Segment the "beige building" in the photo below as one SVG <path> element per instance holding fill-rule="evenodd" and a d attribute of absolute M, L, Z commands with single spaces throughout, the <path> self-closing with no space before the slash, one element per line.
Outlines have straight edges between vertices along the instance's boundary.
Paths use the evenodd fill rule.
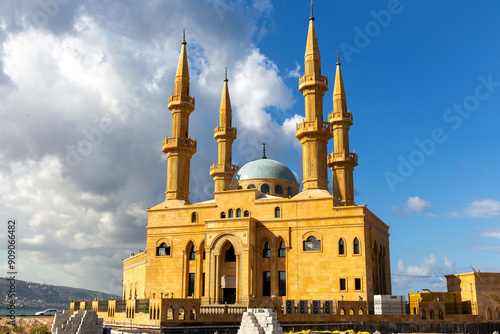
<path fill-rule="evenodd" d="M 469 272 L 451 275 L 446 275 L 448 291 L 460 294 L 462 302 L 463 313 L 483 316 L 487 320 L 500 320 L 500 273 Z"/>
<path fill-rule="evenodd" d="M 388 226 L 365 206 L 354 204 L 353 169 L 358 163 L 357 155 L 349 147 L 349 129 L 353 122 L 353 115 L 348 111 L 340 63 L 338 59 L 333 90 L 334 110 L 325 118 L 322 99 L 329 88 L 327 77 L 321 73 L 321 62 L 313 15 L 311 11 L 305 54 L 305 73 L 299 80 L 299 89 L 305 97 L 305 120 L 296 126 L 296 136 L 302 145 L 303 169 L 302 192 L 293 173 L 280 162 L 264 157 L 239 167 L 232 163 L 232 145 L 238 134 L 233 123 L 227 76 L 223 83 L 219 122 L 213 131 L 218 147 L 217 163 L 206 169 L 215 182 L 214 198 L 200 203 L 189 203 L 190 162 L 198 147 L 189 132 L 189 116 L 195 109 L 195 99 L 191 96 L 186 41 L 182 42 L 173 95 L 168 98 L 168 107 L 172 114 L 172 134 L 164 139 L 162 150 L 167 156 L 167 181 L 165 201 L 148 210 L 147 239 L 146 251 L 124 260 L 123 299 L 139 299 L 164 297 L 200 300 L 201 305 L 226 304 L 246 305 L 265 301 L 302 300 L 373 301 L 373 294 L 391 294 L 391 285 Z M 333 195 L 328 190 L 328 168 L 333 174 Z M 334 152 L 327 154 L 327 142 L 333 138 Z"/>

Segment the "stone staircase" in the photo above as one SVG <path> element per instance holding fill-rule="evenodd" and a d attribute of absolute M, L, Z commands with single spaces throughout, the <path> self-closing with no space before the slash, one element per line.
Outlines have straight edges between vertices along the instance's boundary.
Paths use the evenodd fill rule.
<path fill-rule="evenodd" d="M 269 309 L 255 308 L 249 309 L 243 313 L 241 324 L 237 334 L 282 334 L 283 332 L 281 327 L 277 319 L 275 312 Z"/>
<path fill-rule="evenodd" d="M 86 311 L 80 310 L 76 312 L 71 317 L 69 311 L 65 310 L 63 313 L 59 313 L 55 315 L 54 320 L 52 327 L 52 334 L 102 334 L 103 328 L 103 319 L 97 317 L 97 313 L 93 311 Z"/>

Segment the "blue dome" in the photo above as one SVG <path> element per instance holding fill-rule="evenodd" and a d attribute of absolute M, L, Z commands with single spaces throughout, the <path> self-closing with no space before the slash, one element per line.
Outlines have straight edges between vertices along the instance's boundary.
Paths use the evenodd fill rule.
<path fill-rule="evenodd" d="M 251 161 L 245 164 L 237 170 L 233 177 L 231 182 L 242 180 L 256 179 L 263 178 L 278 179 L 282 179 L 297 182 L 295 177 L 288 167 L 281 163 L 277 161 L 270 159 L 259 159 L 257 160 Z"/>

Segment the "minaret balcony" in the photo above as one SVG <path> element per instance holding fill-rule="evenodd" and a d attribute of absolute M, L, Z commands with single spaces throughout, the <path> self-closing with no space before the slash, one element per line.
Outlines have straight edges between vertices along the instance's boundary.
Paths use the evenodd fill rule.
<path fill-rule="evenodd" d="M 333 112 L 329 114 L 328 115 L 328 119 L 331 124 L 336 123 L 345 122 L 350 124 L 351 126 L 353 123 L 353 117 L 352 113 L 348 112 L 344 112 L 340 111 L 341 112 Z"/>
<path fill-rule="evenodd" d="M 197 144 L 196 140 L 192 140 L 191 138 L 178 138 L 180 137 L 172 138 L 168 138 L 168 137 L 163 140 L 162 152 L 166 153 L 177 149 L 182 149 L 190 151 L 191 151 L 193 155 L 197 150 Z"/>
<path fill-rule="evenodd" d="M 216 174 L 225 173 L 229 173 L 234 174 L 239 168 L 239 166 L 230 164 L 214 164 L 210 166 L 210 176 L 214 176 Z"/>
<path fill-rule="evenodd" d="M 303 87 L 308 86 L 316 85 L 317 86 L 322 86 L 328 90 L 328 79 L 326 76 L 320 75 L 305 75 L 299 78 L 299 90 L 301 91 Z"/>
<path fill-rule="evenodd" d="M 190 96 L 178 95 L 170 95 L 168 99 L 168 108 L 170 109 L 171 106 L 178 105 L 185 105 L 194 109 L 195 105 L 195 98 Z"/>
<path fill-rule="evenodd" d="M 358 165 L 358 157 L 356 153 L 352 152 L 347 153 L 345 152 L 333 152 L 327 156 L 327 163 L 329 166 L 339 164 L 343 164 L 347 163 L 356 166 Z"/>
<path fill-rule="evenodd" d="M 232 138 L 234 140 L 236 137 L 237 133 L 236 128 L 232 127 L 215 127 L 214 132 L 214 138 L 216 139 L 222 137 Z"/>
<path fill-rule="evenodd" d="M 305 121 L 296 125 L 296 137 L 299 138 L 303 136 L 304 135 L 310 134 L 314 134 L 327 135 L 328 139 L 332 137 L 331 128 L 330 124 L 328 122 L 312 121 Z"/>

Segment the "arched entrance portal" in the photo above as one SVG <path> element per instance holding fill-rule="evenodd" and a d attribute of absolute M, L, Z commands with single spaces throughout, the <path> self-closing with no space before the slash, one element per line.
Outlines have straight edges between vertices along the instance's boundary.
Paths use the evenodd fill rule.
<path fill-rule="evenodd" d="M 241 270 L 243 253 L 244 253 L 241 240 L 236 236 L 229 234 L 223 234 L 216 238 L 210 246 L 210 256 L 211 260 L 210 269 L 210 278 L 211 282 L 210 295 L 210 299 L 219 304 L 231 304 L 238 303 L 242 297 L 247 295 L 242 287 L 242 274 Z"/>
<path fill-rule="evenodd" d="M 221 302 L 225 304 L 233 304 L 236 302 L 237 290 L 237 258 L 234 247 L 230 241 L 226 241 L 221 249 L 219 260 L 219 279 L 221 291 L 220 292 Z"/>

